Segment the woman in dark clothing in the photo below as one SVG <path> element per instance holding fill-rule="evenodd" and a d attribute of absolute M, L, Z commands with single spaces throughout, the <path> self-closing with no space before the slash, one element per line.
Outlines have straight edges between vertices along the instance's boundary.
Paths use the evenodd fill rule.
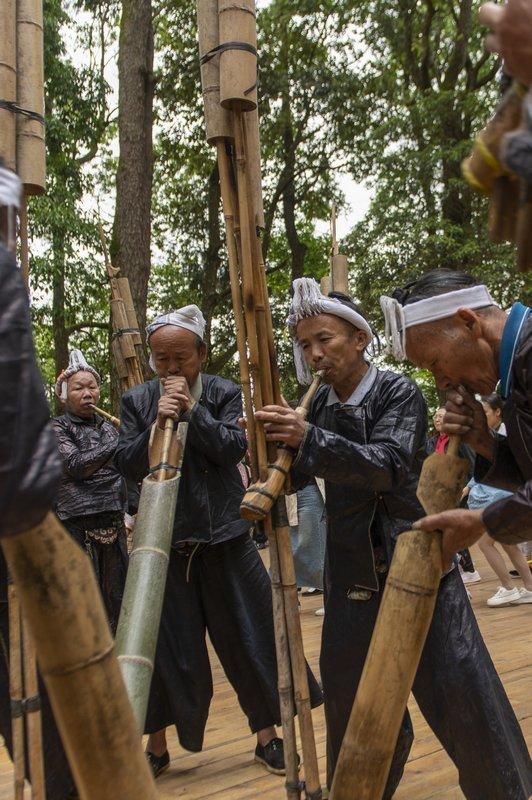
<path fill-rule="evenodd" d="M 126 494 L 124 481 L 114 465 L 113 460 L 118 440 L 118 433 L 113 425 L 98 418 L 93 411 L 98 402 L 100 391 L 100 378 L 94 369 L 88 365 L 80 351 L 72 351 L 69 366 L 58 378 L 55 390 L 65 406 L 65 413 L 53 420 L 64 471 L 55 509 L 58 517 L 77 542 L 86 549 L 96 573 L 112 631 L 116 631 L 127 570 L 127 553 L 124 514 L 126 506 Z"/>

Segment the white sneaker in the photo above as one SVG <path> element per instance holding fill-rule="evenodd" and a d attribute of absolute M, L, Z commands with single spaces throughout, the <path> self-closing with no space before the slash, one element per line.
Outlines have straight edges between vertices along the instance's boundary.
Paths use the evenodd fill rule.
<path fill-rule="evenodd" d="M 474 572 L 462 572 L 461 575 L 463 583 L 466 584 L 480 582 L 482 579 L 479 573 L 475 570 Z"/>
<path fill-rule="evenodd" d="M 524 587 L 518 588 L 519 595 L 520 595 L 518 599 L 514 600 L 511 604 L 515 605 L 520 604 L 532 603 L 532 590 L 528 590 Z"/>
<path fill-rule="evenodd" d="M 320 607 L 314 612 L 315 614 L 315 616 L 324 616 L 325 610 L 324 612 L 324 607 Z M 531 594 L 532 596 L 532 593 L 530 593 Z M 524 602 L 526 601 L 521 601 Z"/>
<path fill-rule="evenodd" d="M 516 587 L 512 589 L 507 589 L 503 587 L 499 587 L 495 595 L 494 595 L 487 600 L 487 606 L 493 607 L 509 605 L 516 601 L 519 602 L 527 602 L 522 600 L 520 590 Z"/>

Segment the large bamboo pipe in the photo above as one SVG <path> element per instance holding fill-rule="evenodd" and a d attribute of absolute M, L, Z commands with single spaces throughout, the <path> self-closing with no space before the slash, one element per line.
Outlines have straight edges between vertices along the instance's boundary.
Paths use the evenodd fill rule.
<path fill-rule="evenodd" d="M 17 100 L 16 71 L 16 0 L 3 0 L 0 16 L 0 100 L 15 104 Z M 0 157 L 4 159 L 6 167 L 16 172 L 16 116 L 14 111 L 4 108 L 0 108 Z"/>
<path fill-rule="evenodd" d="M 335 771 L 329 800 L 380 800 L 385 787 L 402 720 L 432 618 L 442 571 L 440 534 L 415 530 L 399 535 L 373 635 Z M 459 437 L 451 437 L 446 454 L 434 453 L 424 461 L 418 488 L 418 497 L 427 513 L 432 514 L 457 506 L 468 475 L 468 462 L 458 456 Z"/>
<path fill-rule="evenodd" d="M 249 486 L 241 504 L 241 515 L 244 519 L 253 520 L 263 519 L 271 510 L 275 501 L 283 491 L 293 458 L 291 451 L 285 448 L 279 448 L 276 462 L 270 466 L 269 472 L 266 480 Z M 322 376 L 319 372 L 314 378 L 301 403 L 295 411 L 305 419 L 307 415 L 313 398 L 321 382 Z"/>
<path fill-rule="evenodd" d="M 42 742 L 41 707 L 38 684 L 35 646 L 27 623 L 23 622 L 23 649 L 24 681 L 26 701 L 26 725 L 31 786 L 31 794 L 32 800 L 45 800 L 45 784 Z"/>
<path fill-rule="evenodd" d="M 21 601 L 22 608 L 35 642 L 41 673 L 47 687 L 56 720 L 80 796 L 84 800 L 156 800 L 157 795 L 152 775 L 143 751 L 134 716 L 126 694 L 100 594 L 92 568 L 86 556 L 51 512 L 41 524 L 23 533 L 3 538 L 2 546 Z"/>
<path fill-rule="evenodd" d="M 17 95 L 18 105 L 28 113 L 17 113 L 17 172 L 23 184 L 26 195 L 41 194 L 45 187 L 44 95 L 43 52 L 43 17 L 42 0 L 17 0 Z"/>

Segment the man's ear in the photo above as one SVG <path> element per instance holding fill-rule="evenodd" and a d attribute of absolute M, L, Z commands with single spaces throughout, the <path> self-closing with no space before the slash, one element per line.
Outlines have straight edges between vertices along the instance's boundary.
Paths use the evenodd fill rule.
<path fill-rule="evenodd" d="M 475 339 L 481 338 L 482 334 L 482 326 L 480 318 L 475 312 L 474 310 L 466 308 L 461 308 L 457 310 L 456 314 L 459 319 Z"/>
<path fill-rule="evenodd" d="M 355 344 L 357 351 L 364 351 L 368 344 L 367 334 L 363 330 L 355 329 Z"/>

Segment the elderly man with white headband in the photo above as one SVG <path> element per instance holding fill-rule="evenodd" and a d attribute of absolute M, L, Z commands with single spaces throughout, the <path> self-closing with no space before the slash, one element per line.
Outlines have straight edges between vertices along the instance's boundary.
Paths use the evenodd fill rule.
<path fill-rule="evenodd" d="M 532 310 L 516 302 L 508 315 L 495 303 L 485 285 L 468 275 L 446 270 L 435 270 L 394 293 L 393 298 L 381 297 L 390 349 L 398 359 L 407 358 L 417 365 L 431 371 L 440 390 L 447 393 L 446 413 L 443 423 L 443 432 L 457 435 L 477 453 L 474 477 L 477 481 L 513 492 L 510 496 L 483 509 L 471 511 L 456 509 L 419 521 L 418 526 L 427 530 L 442 529 L 444 563 L 448 563 L 455 552 L 474 543 L 486 532 L 494 539 L 507 545 L 532 539 Z M 483 408 L 473 395 L 487 395 L 494 391 L 499 383 L 501 396 L 506 400 L 503 416 L 507 437 L 494 434 L 489 428 Z M 530 601 L 524 589 L 517 603 Z"/>
<path fill-rule="evenodd" d="M 118 440 L 118 432 L 112 424 L 98 417 L 93 410 L 100 398 L 101 378 L 97 371 L 89 365 L 79 349 L 70 352 L 69 364 L 57 378 L 55 392 L 64 407 L 64 413 L 54 418 L 53 424 L 63 465 L 63 475 L 54 510 L 65 527 L 80 546 L 86 550 L 95 571 L 111 628 L 114 632 L 117 627 L 125 583 L 128 561 L 124 515 L 126 507 L 126 484 L 113 462 Z"/>
<path fill-rule="evenodd" d="M 207 630 L 228 678 L 236 692 L 252 732 L 258 734 L 255 756 L 271 773 L 284 774 L 283 744 L 273 726 L 280 724 L 275 645 L 270 580 L 249 533 L 249 523 L 241 519 L 239 511 L 244 489 L 238 466 L 246 453 L 246 437 L 238 422 L 242 414 L 241 388 L 228 380 L 201 372 L 207 353 L 204 341 L 205 321 L 199 307 L 191 305 L 156 318 L 147 328 L 151 365 L 157 374 L 156 378 L 125 393 L 123 398 L 117 462 L 125 477 L 139 482 L 149 473 L 148 444 L 152 427 L 163 430 L 167 418 L 187 420 L 189 425 L 175 518 L 173 540 L 146 726 L 149 736 L 147 752 L 155 776 L 169 767 L 165 728 L 175 724 L 181 746 L 190 751 L 201 751 L 212 692 L 212 678 L 205 638 Z M 315 702 L 321 702 L 321 694 L 314 678 L 311 682 Z"/>
<path fill-rule="evenodd" d="M 427 409 L 419 389 L 406 377 L 374 366 L 366 353 L 373 334 L 363 315 L 349 297 L 336 293 L 324 298 L 313 279 L 296 279 L 289 323 L 294 340 L 295 360 L 300 378 L 309 377 L 307 367 L 323 372 L 325 385 L 317 391 L 306 422 L 288 407 L 268 406 L 255 415 L 265 426 L 268 440 L 282 442 L 294 450 L 293 488 L 298 488 L 313 475 L 326 479 L 327 545 L 325 573 L 325 612 L 320 662 L 324 692 L 327 727 L 328 780 L 330 784 L 373 631 L 396 538 L 424 514 L 415 493 L 425 448 Z M 528 753 L 517 722 L 485 647 L 456 567 L 442 577 L 433 618 L 412 691 L 427 721 L 458 768 L 461 789 L 468 800 L 525 800 Z M 383 799 L 392 798 L 400 779 L 414 737 L 409 714 L 405 714 Z"/>

